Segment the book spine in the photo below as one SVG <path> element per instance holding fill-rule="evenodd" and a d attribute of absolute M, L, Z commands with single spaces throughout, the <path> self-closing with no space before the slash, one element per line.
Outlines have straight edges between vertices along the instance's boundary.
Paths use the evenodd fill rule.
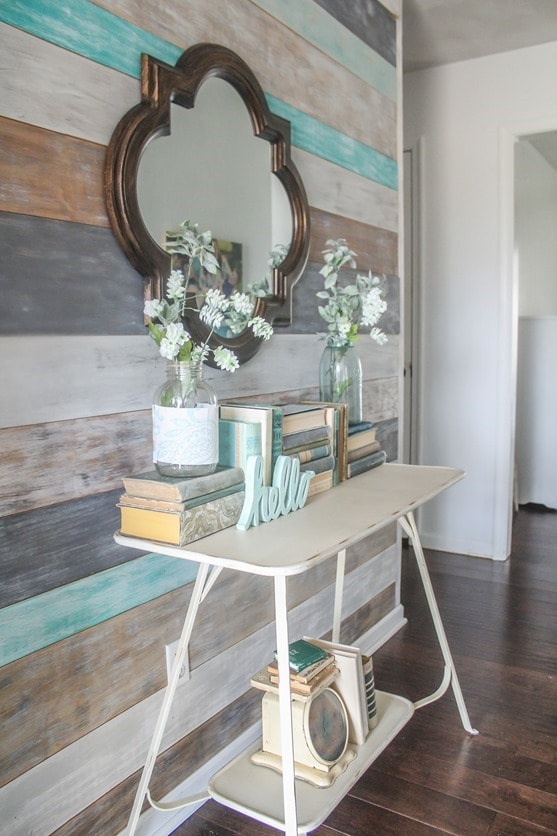
<path fill-rule="evenodd" d="M 379 441 L 373 442 L 349 451 L 347 455 L 347 460 L 349 463 L 379 451 L 381 448 Z"/>
<path fill-rule="evenodd" d="M 262 451 L 261 438 L 261 428 L 259 424 L 221 419 L 219 423 L 219 464 L 224 465 L 240 467 L 245 471 L 248 457 L 252 455 L 260 455 Z"/>
<path fill-rule="evenodd" d="M 278 407 L 273 408 L 272 427 L 272 466 L 273 470 L 276 463 L 277 459 L 282 453 L 283 433 L 283 415 L 282 410 Z"/>
<path fill-rule="evenodd" d="M 297 448 L 303 449 L 306 446 L 320 442 L 325 442 L 330 443 L 330 429 L 325 425 L 321 427 L 296 433 L 287 434 L 283 435 L 283 452 L 293 451 Z"/>
<path fill-rule="evenodd" d="M 300 470 L 303 472 L 310 470 L 316 474 L 328 471 L 334 472 L 335 462 L 335 458 L 332 455 L 315 460 L 300 465 Z"/>
<path fill-rule="evenodd" d="M 386 455 L 385 451 L 380 451 L 378 452 L 352 462 L 347 465 L 348 471 L 348 478 L 355 476 L 381 465 L 386 461 Z"/>
<path fill-rule="evenodd" d="M 372 656 L 363 656 L 362 659 L 364 675 L 364 679 L 369 728 L 371 730 L 377 726 L 378 722 L 375 687 Z"/>
<path fill-rule="evenodd" d="M 333 455 L 332 446 L 328 444 L 326 445 L 320 445 L 316 447 L 303 450 L 289 454 L 291 458 L 297 458 L 301 465 L 321 458 Z"/>

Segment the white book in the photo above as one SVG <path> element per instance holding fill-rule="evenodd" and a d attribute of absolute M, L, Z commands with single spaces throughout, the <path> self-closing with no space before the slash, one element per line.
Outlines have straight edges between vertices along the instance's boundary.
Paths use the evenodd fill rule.
<path fill-rule="evenodd" d="M 359 648 L 335 643 L 310 637 L 304 637 L 305 640 L 332 653 L 335 658 L 335 664 L 339 671 L 338 678 L 329 686 L 338 693 L 345 705 L 347 711 L 349 723 L 349 741 L 357 745 L 362 745 L 366 740 L 369 730 L 369 724 L 363 667 L 362 654 Z"/>

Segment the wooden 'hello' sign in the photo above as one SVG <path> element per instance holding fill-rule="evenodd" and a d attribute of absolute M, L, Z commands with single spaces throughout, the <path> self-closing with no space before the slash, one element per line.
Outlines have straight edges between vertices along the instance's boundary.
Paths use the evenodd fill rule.
<path fill-rule="evenodd" d="M 314 475 L 314 471 L 301 472 L 299 461 L 288 456 L 278 456 L 273 473 L 272 485 L 266 487 L 263 482 L 263 456 L 249 456 L 246 468 L 245 500 L 239 520 L 236 527 L 241 530 L 245 530 L 262 522 L 267 522 L 303 507 L 307 499 L 311 479 Z"/>

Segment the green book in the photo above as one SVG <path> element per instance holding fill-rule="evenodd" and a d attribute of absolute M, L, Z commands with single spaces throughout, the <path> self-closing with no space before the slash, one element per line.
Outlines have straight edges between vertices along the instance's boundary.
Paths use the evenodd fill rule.
<path fill-rule="evenodd" d="M 289 653 L 290 669 L 296 673 L 300 673 L 307 668 L 328 657 L 327 651 L 305 640 L 301 639 L 293 642 L 289 645 Z M 277 653 L 275 650 L 274 658 L 277 659 Z"/>

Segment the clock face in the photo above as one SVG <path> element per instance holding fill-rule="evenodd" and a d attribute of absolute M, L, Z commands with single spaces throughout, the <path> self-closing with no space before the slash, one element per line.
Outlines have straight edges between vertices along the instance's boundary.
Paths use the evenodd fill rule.
<path fill-rule="evenodd" d="M 324 764 L 334 764 L 342 757 L 348 742 L 348 726 L 346 710 L 339 696 L 332 689 L 325 689 L 309 702 L 304 724 L 304 729 L 308 746 L 313 755 Z"/>

